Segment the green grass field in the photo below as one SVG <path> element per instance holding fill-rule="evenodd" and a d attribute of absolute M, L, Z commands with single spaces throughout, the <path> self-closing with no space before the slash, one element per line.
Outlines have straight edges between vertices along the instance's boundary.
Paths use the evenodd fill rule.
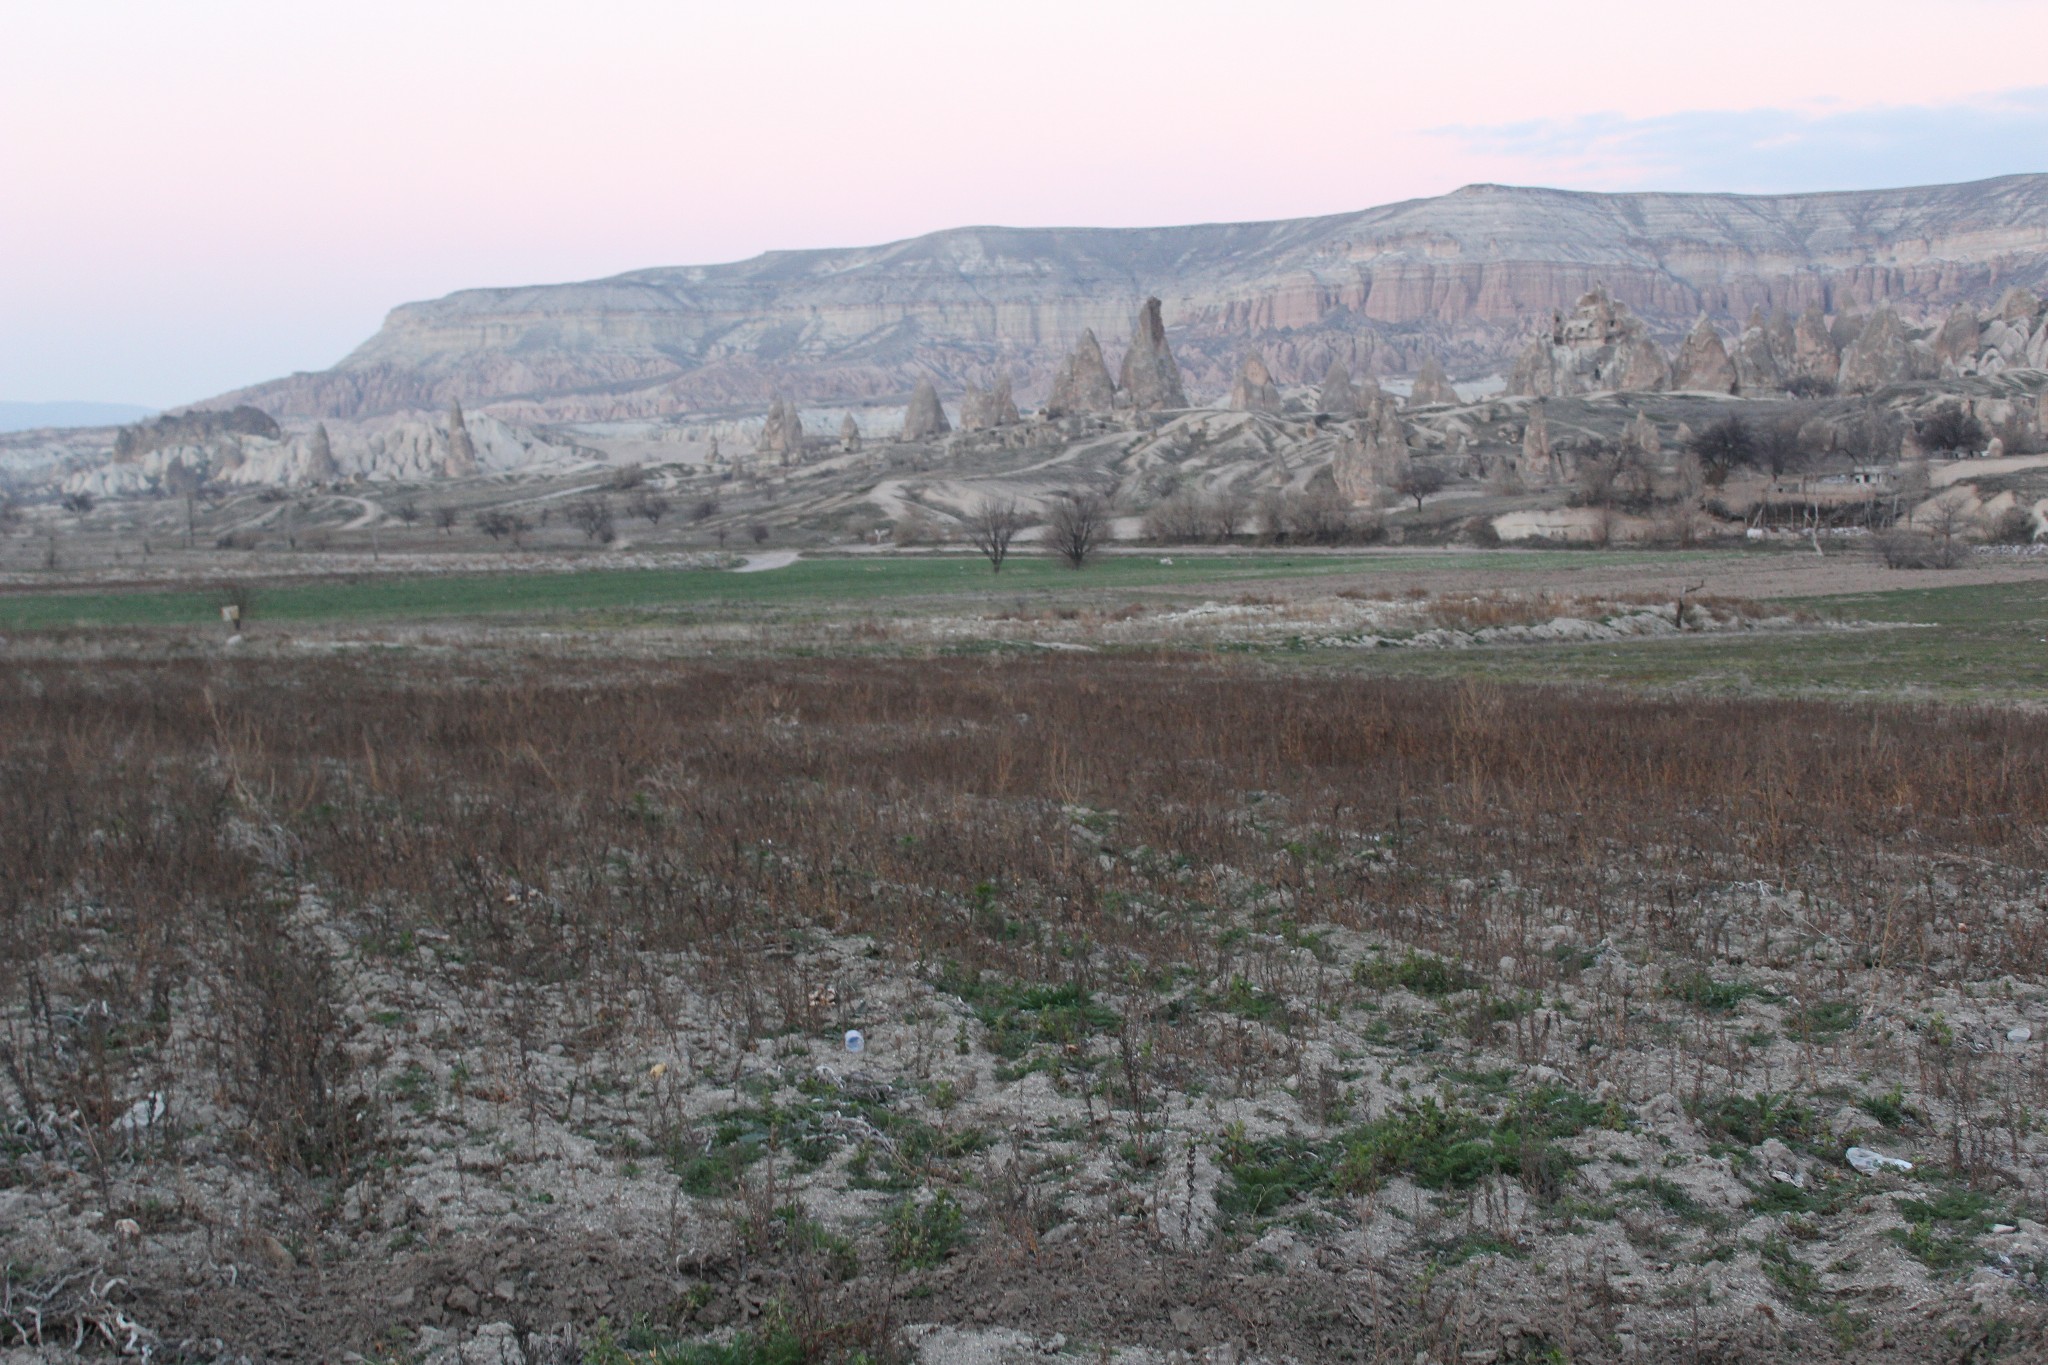
<path fill-rule="evenodd" d="M 1018 555 L 996 576 L 979 557 L 951 556 L 816 558 L 760 573 L 654 570 L 518 572 L 253 583 L 248 623 L 397 622 L 522 615 L 540 618 L 634 619 L 697 609 L 846 606 L 923 597 L 999 601 L 1035 594 L 1177 588 L 1196 594 L 1287 578 L 1470 569 L 1544 572 L 1605 566 L 1632 558 L 1625 552 L 1452 552 L 1420 559 L 1409 555 L 1137 555 L 1103 557 L 1078 574 L 1044 555 Z M 118 591 L 26 592 L 0 595 L 0 629 L 16 631 L 93 627 L 219 627 L 220 591 L 135 589 Z M 1691 556 L 1675 553 L 1630 561 L 1684 564 Z"/>
<path fill-rule="evenodd" d="M 1039 554 L 1019 555 L 996 577 L 981 559 L 963 556 L 819 557 L 763 572 L 604 570 L 340 578 L 252 585 L 248 628 L 473 621 L 597 628 L 702 619 L 800 620 L 879 607 L 914 611 L 921 601 L 940 609 L 1113 602 L 1119 592 L 1139 590 L 1195 599 L 1257 590 L 1259 584 L 1307 578 L 1387 578 L 1457 570 L 1525 572 L 1568 590 L 1571 571 L 1626 564 L 1654 570 L 1712 559 L 1714 553 L 1488 551 L 1409 554 L 1120 555 L 1103 557 L 1078 574 Z M 1528 682 L 1586 682 L 1655 690 L 1932 698 L 1951 701 L 2048 700 L 2048 582 L 1997 586 L 1941 586 L 1789 602 L 1831 620 L 1899 623 L 1897 629 L 1721 634 L 1582 645 L 1508 646 L 1449 651 L 1253 648 L 1254 654 L 1403 676 L 1466 676 Z M 0 632 L 118 628 L 218 634 L 224 590 L 125 590 L 0 594 Z"/>

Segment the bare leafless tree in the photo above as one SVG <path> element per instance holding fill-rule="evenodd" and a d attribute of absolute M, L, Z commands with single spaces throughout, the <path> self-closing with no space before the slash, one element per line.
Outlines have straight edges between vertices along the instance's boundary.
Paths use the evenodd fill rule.
<path fill-rule="evenodd" d="M 1924 523 L 1936 547 L 1936 567 L 1954 568 L 1961 562 L 1964 552 L 1963 542 L 1974 527 L 1973 519 L 1965 507 L 1963 499 L 1951 496 L 1940 499 L 1928 510 Z"/>
<path fill-rule="evenodd" d="M 1054 499 L 1047 518 L 1047 539 L 1053 550 L 1073 568 L 1080 569 L 1107 535 L 1109 528 L 1108 506 L 1100 495 L 1085 491 L 1067 491 Z"/>
<path fill-rule="evenodd" d="M 1008 554 L 1012 540 L 1023 525 L 1023 515 L 1013 497 L 983 498 L 966 516 L 965 525 L 970 542 L 991 564 L 993 573 L 998 573 Z"/>
<path fill-rule="evenodd" d="M 673 507 L 667 495 L 642 487 L 634 489 L 628 500 L 627 509 L 629 513 L 647 520 L 650 525 L 656 525 Z M 640 467 L 630 466 L 636 470 Z"/>
<path fill-rule="evenodd" d="M 1445 471 L 1438 466 L 1412 460 L 1403 466 L 1393 486 L 1393 490 L 1403 496 L 1414 499 L 1417 511 L 1420 512 L 1427 497 L 1442 490 L 1447 482 Z"/>
<path fill-rule="evenodd" d="M 565 510 L 566 517 L 572 525 L 583 532 L 588 540 L 608 544 L 616 537 L 614 517 L 609 499 L 602 497 L 586 497 L 570 503 Z"/>

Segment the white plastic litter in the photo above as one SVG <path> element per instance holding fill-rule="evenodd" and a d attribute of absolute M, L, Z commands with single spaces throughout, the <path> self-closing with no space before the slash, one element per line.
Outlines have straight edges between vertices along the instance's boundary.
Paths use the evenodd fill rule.
<path fill-rule="evenodd" d="M 1871 1149 L 1860 1147 L 1850 1147 L 1845 1154 L 1847 1162 L 1861 1174 L 1874 1174 L 1885 1171 L 1911 1172 L 1914 1168 L 1913 1163 L 1904 1159 L 1888 1156 Z"/>
<path fill-rule="evenodd" d="M 114 1130 L 131 1136 L 145 1131 L 164 1116 L 166 1109 L 165 1099 L 161 1092 L 152 1092 L 138 1100 L 112 1124 Z"/>
<path fill-rule="evenodd" d="M 2017 1025 L 2007 1031 L 2006 1037 L 2009 1042 L 2022 1043 L 2029 1041 L 2033 1035 L 2032 1029 L 2026 1025 Z"/>
<path fill-rule="evenodd" d="M 865 1040 L 860 1030 L 848 1030 L 845 1035 L 845 1048 L 850 1053 L 859 1053 L 864 1050 Z"/>

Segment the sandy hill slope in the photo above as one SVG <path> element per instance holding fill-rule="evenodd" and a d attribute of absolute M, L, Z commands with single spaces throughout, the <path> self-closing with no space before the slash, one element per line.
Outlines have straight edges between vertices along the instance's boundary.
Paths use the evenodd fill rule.
<path fill-rule="evenodd" d="M 1196 400 L 1226 390 L 1243 348 L 1258 345 L 1283 383 L 1315 379 L 1335 360 L 1361 373 L 1407 374 L 1436 354 L 1457 374 L 1501 369 L 1532 327 L 1600 281 L 1663 336 L 1677 337 L 1700 312 L 1734 321 L 1756 306 L 1797 313 L 1816 301 L 1830 313 L 1890 299 L 1905 317 L 1928 319 L 1960 300 L 1988 302 L 2009 284 L 2048 284 L 2048 174 L 1956 185 L 1807 195 L 1600 194 L 1476 184 L 1444 196 L 1314 219 L 1147 229 L 960 228 L 876 247 L 776 252 L 732 264 L 642 270 L 595 282 L 464 291 L 394 309 L 379 332 L 329 371 L 293 375 L 211 401 L 254 403 L 281 417 L 355 417 L 462 402 L 525 420 L 597 420 L 762 404 L 777 388 L 812 402 L 903 395 L 921 375 L 954 387 L 1011 372 L 1026 403 L 1041 396 L 1056 362 L 1086 327 L 1117 351 L 1139 300 L 1156 292 Z"/>

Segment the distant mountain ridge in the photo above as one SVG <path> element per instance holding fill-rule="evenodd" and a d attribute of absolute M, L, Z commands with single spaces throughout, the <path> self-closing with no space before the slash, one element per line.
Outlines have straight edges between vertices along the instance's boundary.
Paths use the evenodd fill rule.
<path fill-rule="evenodd" d="M 1280 382 L 1311 382 L 1338 360 L 1360 373 L 1411 374 L 1433 355 L 1458 374 L 1505 370 L 1526 336 L 1599 282 L 1664 337 L 1677 338 L 1702 312 L 1729 326 L 1753 309 L 1857 311 L 1887 300 L 1907 319 L 1930 319 L 1959 301 L 1989 303 L 2011 284 L 2048 288 L 2048 175 L 2020 175 L 1958 185 L 1793 195 L 1609 194 L 1485 185 L 1355 213 L 1272 222 L 1141 229 L 965 227 L 873 247 L 773 252 L 733 264 L 649 269 L 584 283 L 469 290 L 393 309 L 380 331 L 330 370 L 295 375 L 208 400 L 204 407 L 251 403 L 282 418 L 353 417 L 462 404 L 522 421 L 605 420 L 763 405 L 778 391 L 811 405 L 896 398 L 927 376 L 944 392 L 1011 373 L 1024 402 L 1041 396 L 1054 368 L 1085 327 L 1117 353 L 1142 298 L 1160 295 L 1170 338 L 1195 398 L 1221 396 L 1247 347 L 1260 348 Z"/>

